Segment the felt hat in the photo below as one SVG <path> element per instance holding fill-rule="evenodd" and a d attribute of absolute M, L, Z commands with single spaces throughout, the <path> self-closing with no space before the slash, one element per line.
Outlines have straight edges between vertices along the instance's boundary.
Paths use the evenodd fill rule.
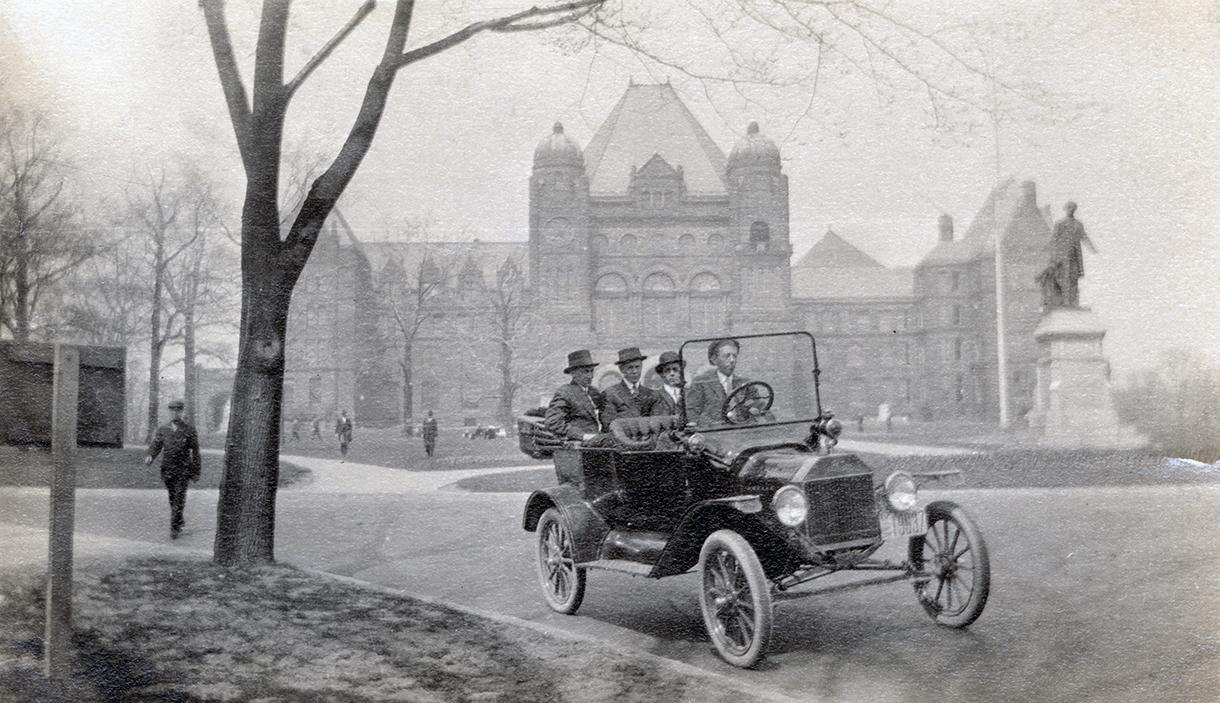
<path fill-rule="evenodd" d="M 656 368 L 658 373 L 668 365 L 676 363 L 680 365 L 680 367 L 684 367 L 681 357 L 675 352 L 671 351 L 665 351 L 660 356 Z"/>
<path fill-rule="evenodd" d="M 633 347 L 622 349 L 618 352 L 619 358 L 615 363 L 620 366 L 627 363 L 639 360 L 641 361 L 649 357 L 642 354 L 638 347 Z"/>
<path fill-rule="evenodd" d="M 168 404 L 168 409 L 173 410 L 181 410 L 185 408 L 184 401 L 179 399 L 175 399 Z"/>
<path fill-rule="evenodd" d="M 598 363 L 592 359 L 590 350 L 577 350 L 568 354 L 568 366 L 564 369 L 564 373 L 570 373 L 574 370 L 581 368 L 592 367 L 596 367 Z"/>

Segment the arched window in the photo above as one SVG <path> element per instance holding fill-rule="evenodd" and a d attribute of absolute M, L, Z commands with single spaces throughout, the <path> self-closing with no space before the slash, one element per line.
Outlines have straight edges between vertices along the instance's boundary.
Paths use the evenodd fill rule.
<path fill-rule="evenodd" d="M 619 241 L 619 249 L 625 251 L 632 251 L 638 246 L 638 238 L 631 234 L 624 234 Z"/>
<path fill-rule="evenodd" d="M 714 252 L 720 252 L 724 247 L 724 237 L 716 232 L 708 235 L 707 240 L 707 244 L 710 250 Z"/>
<path fill-rule="evenodd" d="M 694 236 L 688 233 L 680 235 L 678 242 L 680 247 L 684 249 L 694 248 L 695 240 Z"/>
<path fill-rule="evenodd" d="M 719 277 L 710 272 L 701 272 L 693 276 L 690 283 L 690 324 L 693 334 L 713 334 L 723 329 L 725 321 L 725 298 Z"/>
<path fill-rule="evenodd" d="M 750 245 L 756 251 L 765 251 L 770 241 L 770 235 L 769 226 L 766 222 L 756 221 L 750 226 Z"/>
<path fill-rule="evenodd" d="M 604 253 L 608 247 L 608 238 L 604 235 L 599 234 L 594 236 L 591 240 L 592 251 L 595 253 Z"/>
<path fill-rule="evenodd" d="M 627 280 L 622 275 L 615 273 L 606 273 L 596 279 L 593 300 L 594 324 L 599 331 L 608 335 L 625 335 L 631 332 L 634 327 L 631 311 L 631 302 Z"/>
<path fill-rule="evenodd" d="M 658 272 L 648 275 L 645 279 L 643 285 L 642 313 L 644 330 L 650 334 L 663 334 L 673 330 L 677 322 L 674 307 L 676 285 L 674 281 L 668 274 Z"/>

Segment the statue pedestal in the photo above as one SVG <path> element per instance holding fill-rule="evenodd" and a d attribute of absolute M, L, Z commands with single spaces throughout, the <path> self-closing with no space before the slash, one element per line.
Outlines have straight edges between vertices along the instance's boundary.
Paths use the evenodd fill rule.
<path fill-rule="evenodd" d="M 1102 352 L 1102 340 L 1106 332 L 1098 318 L 1088 308 L 1056 308 L 1046 313 L 1034 333 L 1039 349 L 1034 409 L 1029 414 L 1029 424 L 1039 438 L 1039 444 L 1046 447 L 1117 449 L 1136 448 L 1147 444 L 1147 440 L 1132 429 L 1119 423 L 1110 394 L 1109 364 Z"/>

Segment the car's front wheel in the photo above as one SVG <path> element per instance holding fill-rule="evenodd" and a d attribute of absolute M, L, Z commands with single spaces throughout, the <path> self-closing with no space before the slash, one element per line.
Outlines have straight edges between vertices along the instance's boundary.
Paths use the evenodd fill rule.
<path fill-rule="evenodd" d="M 931 574 L 931 579 L 915 583 L 916 596 L 925 610 L 937 623 L 954 628 L 965 628 L 980 616 L 988 598 L 990 587 L 990 569 L 988 552 L 980 531 L 961 507 L 950 501 L 937 501 L 927 506 L 928 528 L 924 535 L 910 538 L 909 557 L 913 567 Z"/>
<path fill-rule="evenodd" d="M 762 567 L 752 547 L 741 535 L 730 530 L 718 530 L 707 537 L 701 550 L 699 564 L 702 584 L 700 602 L 704 623 L 710 638 L 720 656 L 729 663 L 744 668 L 754 667 L 766 653 L 772 629 L 773 615 L 770 588 Z"/>
<path fill-rule="evenodd" d="M 585 569 L 577 566 L 575 560 L 575 544 L 570 528 L 558 509 L 553 507 L 543 513 L 537 525 L 538 573 L 543 592 L 549 606 L 555 611 L 566 614 L 574 614 L 580 606 L 585 592 L 586 580 Z"/>

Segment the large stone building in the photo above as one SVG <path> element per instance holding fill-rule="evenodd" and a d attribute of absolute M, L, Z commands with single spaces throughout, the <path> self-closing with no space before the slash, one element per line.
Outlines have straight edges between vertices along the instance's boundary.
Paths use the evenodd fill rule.
<path fill-rule="evenodd" d="M 528 240 L 514 243 L 446 242 L 359 242 L 338 216 L 321 237 L 293 297 L 285 394 L 285 416 L 325 416 L 347 408 L 364 424 L 392 424 L 427 407 L 451 424 L 470 417 L 485 421 L 503 413 L 504 382 L 511 379 L 514 411 L 538 404 L 562 380 L 563 354 L 573 348 L 590 347 L 597 358 L 610 361 L 619 347 L 638 345 L 653 357 L 687 338 L 796 329 L 809 330 L 818 340 L 825 404 L 843 415 L 874 415 L 883 404 L 893 413 L 925 418 L 998 416 L 996 358 L 995 235 L 1002 232 L 1011 412 L 1018 418 L 1030 406 L 1035 363 L 1032 332 L 1038 321 L 1040 296 L 1034 282 L 1050 234 L 1046 212 L 1039 210 L 1033 183 L 1004 182 L 995 188 L 961 237 L 948 216 L 940 216 L 938 244 L 912 269 L 888 269 L 830 230 L 794 263 L 789 220 L 789 185 L 777 146 L 753 122 L 726 156 L 669 85 L 632 85 L 583 150 L 557 123 L 535 150 L 529 182 Z M 404 395 L 405 369 L 409 367 L 411 392 Z"/>

